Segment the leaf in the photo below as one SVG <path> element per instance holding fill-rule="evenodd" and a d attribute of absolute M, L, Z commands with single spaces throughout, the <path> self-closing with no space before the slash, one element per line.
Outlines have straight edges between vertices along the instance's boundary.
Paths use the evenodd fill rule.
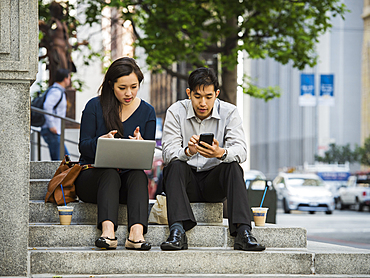
<path fill-rule="evenodd" d="M 293 66 L 299 69 L 303 69 L 307 66 L 312 67 L 316 64 L 318 59 L 315 49 L 319 36 L 331 29 L 331 16 L 343 16 L 349 11 L 341 0 L 313 0 L 309 1 L 283 0 L 199 0 L 195 1 L 181 0 L 78 0 L 74 7 L 84 4 L 85 22 L 79 22 L 71 16 L 66 20 L 75 24 L 85 24 L 90 25 L 101 22 L 102 17 L 101 12 L 105 6 L 114 7 L 121 12 L 121 18 L 132 22 L 136 30 L 140 30 L 140 36 L 136 38 L 135 45 L 143 48 L 147 54 L 146 62 L 150 69 L 156 70 L 171 67 L 175 63 L 185 61 L 192 69 L 216 61 L 215 57 L 221 57 L 221 76 L 222 68 L 231 70 L 237 63 L 236 55 L 239 50 L 245 50 L 251 59 L 263 59 L 267 56 L 283 64 L 291 62 Z M 280 94 L 274 87 L 262 89 L 252 85 L 245 87 L 245 92 L 255 97 L 261 97 L 266 100 L 276 97 Z M 39 0 L 40 19 L 46 18 L 48 5 Z M 219 69 L 218 64 L 212 66 Z M 236 92 L 230 92 L 232 96 Z"/>

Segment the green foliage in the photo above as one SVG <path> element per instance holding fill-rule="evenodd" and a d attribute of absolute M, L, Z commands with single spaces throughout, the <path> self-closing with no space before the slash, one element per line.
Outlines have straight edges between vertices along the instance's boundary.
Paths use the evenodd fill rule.
<path fill-rule="evenodd" d="M 72 81 L 72 87 L 76 89 L 76 91 L 82 92 L 85 87 L 87 87 L 86 82 L 83 81 L 79 79 L 74 78 Z"/>
<path fill-rule="evenodd" d="M 38 87 L 39 85 L 40 91 L 36 91 L 31 94 L 31 99 L 33 99 L 39 95 L 43 94 L 46 90 L 48 87 L 48 80 L 43 80 L 45 81 L 41 81 L 37 82 Z"/>
<path fill-rule="evenodd" d="M 76 16 L 73 16 L 71 11 L 75 11 L 76 10 L 78 5 L 81 4 L 81 0 L 80 0 L 75 3 L 71 3 L 67 2 L 66 3 L 62 2 L 59 3 L 64 7 L 65 14 L 63 20 L 69 28 L 68 29 L 69 33 L 69 37 L 75 37 L 76 35 L 76 28 L 81 25 L 83 24 L 77 20 Z M 38 0 L 39 14 L 39 20 L 41 20 L 45 22 L 49 22 L 51 18 L 51 16 L 49 11 L 50 3 L 53 1 L 50 1 L 46 3 L 42 0 Z"/>
<path fill-rule="evenodd" d="M 313 67 L 317 62 L 317 55 L 315 51 L 315 45 L 318 41 L 319 36 L 331 28 L 330 16 L 339 16 L 343 17 L 347 10 L 341 0 L 206 0 L 191 1 L 187 0 L 78 0 L 78 4 L 82 3 L 86 5 L 87 24 L 92 24 L 101 20 L 101 11 L 105 6 L 116 7 L 121 13 L 123 20 L 131 20 L 137 37 L 135 44 L 144 48 L 147 54 L 147 63 L 153 70 L 170 69 L 174 62 L 185 61 L 195 68 L 206 64 L 201 54 L 221 55 L 221 68 L 231 69 L 236 66 L 238 50 L 243 50 L 247 52 L 249 57 L 254 59 L 270 57 L 283 64 L 292 62 L 293 66 L 301 70 L 308 66 Z M 243 91 L 255 97 L 260 97 L 267 100 L 279 95 L 274 88 L 260 89 L 252 85 Z"/>
<path fill-rule="evenodd" d="M 362 147 L 358 147 L 357 150 L 359 158 L 359 162 L 361 162 L 361 164 L 368 166 L 370 166 L 370 138 L 369 136 L 366 140 L 365 138 L 364 146 Z"/>
<path fill-rule="evenodd" d="M 73 3 L 67 2 L 66 3 L 60 2 L 60 3 L 64 8 L 65 14 L 63 20 L 67 24 L 68 28 L 68 34 L 70 38 L 76 38 L 77 34 L 76 31 L 77 27 L 87 24 L 91 25 L 94 23 L 98 22 L 98 17 L 101 16 L 101 7 L 104 7 L 98 4 L 101 1 L 89 0 L 79 0 Z M 79 49 L 78 45 L 72 46 L 73 47 L 72 51 L 78 51 L 84 65 L 88 66 L 93 60 L 98 59 L 102 60 L 103 56 L 101 52 L 97 52 L 92 49 L 91 45 L 87 44 L 84 49 L 86 51 L 82 51 L 81 46 Z M 38 0 L 39 8 L 39 19 L 47 23 L 51 20 L 51 17 L 49 9 L 51 0 L 47 2 L 42 0 Z M 86 11 L 87 18 L 85 22 L 83 23 L 78 20 L 76 16 L 77 6 L 86 3 L 84 2 L 88 2 L 89 7 Z M 72 77 L 72 85 L 76 90 L 81 92 L 86 86 L 85 82 L 81 80 Z M 39 37 L 40 47 L 44 47 L 41 42 L 44 36 L 43 32 L 39 31 Z M 48 80 L 41 82 L 44 84 L 39 84 L 42 92 L 45 90 L 45 84 L 47 84 Z M 40 61 L 44 63 L 48 63 L 44 56 Z"/>
<path fill-rule="evenodd" d="M 330 150 L 326 151 L 324 157 L 315 156 L 315 160 L 320 162 L 331 163 L 344 163 L 347 161 L 351 163 L 358 162 L 366 166 L 370 166 L 370 136 L 365 141 L 362 147 L 356 145 L 354 150 L 352 151 L 349 144 L 342 146 L 337 146 L 334 144 L 330 144 Z"/>
<path fill-rule="evenodd" d="M 315 160 L 321 162 L 332 164 L 336 163 L 340 164 L 344 164 L 346 162 L 353 163 L 358 161 L 358 153 L 356 149 L 352 151 L 349 144 L 342 146 L 338 146 L 334 143 L 333 143 L 329 145 L 329 151 L 328 149 L 325 153 L 323 158 L 317 155 L 315 155 Z"/>
<path fill-rule="evenodd" d="M 264 99 L 265 103 L 266 102 L 276 97 L 280 97 L 280 94 L 281 90 L 279 86 L 274 86 L 276 87 L 269 86 L 266 88 L 259 88 L 258 86 L 254 85 L 250 77 L 245 75 L 243 76 L 244 83 L 240 85 L 239 86 L 243 88 L 243 93 L 250 95 L 252 97 Z"/>

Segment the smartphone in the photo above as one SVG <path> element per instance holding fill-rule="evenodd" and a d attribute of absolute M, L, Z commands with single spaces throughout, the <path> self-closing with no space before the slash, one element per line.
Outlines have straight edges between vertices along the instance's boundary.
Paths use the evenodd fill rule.
<path fill-rule="evenodd" d="M 203 142 L 204 142 L 210 145 L 214 144 L 213 143 L 214 134 L 212 133 L 202 133 L 201 135 L 200 133 L 199 144 L 199 145 L 205 148 L 207 148 L 200 143 Z"/>

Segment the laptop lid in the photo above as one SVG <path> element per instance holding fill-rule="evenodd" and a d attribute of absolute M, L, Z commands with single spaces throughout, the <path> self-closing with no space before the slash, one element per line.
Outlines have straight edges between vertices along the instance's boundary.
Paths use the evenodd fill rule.
<path fill-rule="evenodd" d="M 152 167 L 153 159 L 156 143 L 154 140 L 137 140 L 129 139 L 107 138 L 98 138 L 94 167 L 101 168 L 109 168 L 132 169 L 150 170 Z"/>

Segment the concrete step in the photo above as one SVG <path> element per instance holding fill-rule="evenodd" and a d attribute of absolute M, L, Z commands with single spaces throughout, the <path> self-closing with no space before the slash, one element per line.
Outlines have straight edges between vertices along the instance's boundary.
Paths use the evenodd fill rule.
<path fill-rule="evenodd" d="M 51 179 L 59 165 L 60 165 L 61 161 L 31 161 L 30 164 L 30 179 Z"/>
<path fill-rule="evenodd" d="M 56 204 L 50 203 L 44 203 L 44 201 L 38 200 L 29 200 L 29 223 L 59 223 L 59 218 Z M 192 203 L 191 205 L 196 219 L 198 223 L 219 224 L 223 224 L 223 211 L 222 213 L 223 203 Z M 97 204 L 92 204 L 80 202 L 67 204 L 74 207 L 72 219 L 72 223 L 77 224 L 97 224 Z M 127 209 L 126 205 L 120 205 L 119 210 L 119 216 L 118 225 L 127 224 Z"/>
<path fill-rule="evenodd" d="M 99 278 L 115 278 L 119 277 L 122 278 L 126 277 L 135 278 L 143 278 L 141 277 L 150 278 L 159 278 L 157 277 L 166 278 L 195 278 L 210 277 L 214 278 L 218 277 L 237 278 L 241 277 L 246 278 L 252 277 L 253 278 L 278 278 L 282 277 L 287 278 L 323 278 L 370 278 L 370 274 L 366 275 L 367 274 L 352 276 L 354 275 L 338 275 L 324 274 L 320 275 L 314 274 L 305 275 L 297 274 L 149 274 L 129 274 L 93 275 L 75 275 L 63 275 L 63 278 L 92 278 L 90 277 Z M 50 278 L 50 274 L 35 274 L 30 276 L 33 278 Z"/>
<path fill-rule="evenodd" d="M 39 249 L 30 251 L 31 265 L 31 274 L 55 273 L 59 275 L 70 274 L 140 274 L 193 274 L 197 273 L 208 274 L 218 273 L 219 274 L 251 274 L 272 273 L 311 274 L 311 268 L 313 255 L 305 250 L 270 250 L 263 252 L 247 252 L 221 249 L 191 248 L 189 250 L 169 252 L 161 251 L 159 247 L 153 248 L 149 252 L 131 251 L 119 246 L 117 250 L 102 251 L 90 248 L 59 249 L 49 248 L 46 250 Z"/>
<path fill-rule="evenodd" d="M 96 229 L 96 225 L 78 225 L 38 224 L 34 223 L 29 225 L 29 247 L 79 247 L 94 246 L 94 242 L 100 236 L 100 231 Z M 305 248 L 307 242 L 306 229 L 300 228 L 280 227 L 274 224 L 268 224 L 264 227 L 253 227 L 253 233 L 259 241 L 267 247 L 280 248 Z M 198 225 L 191 230 L 187 232 L 188 239 L 190 247 L 205 247 L 222 248 L 233 247 L 234 242 L 234 238 L 230 236 L 228 226 L 220 224 L 212 226 L 206 225 Z M 146 240 L 154 246 L 159 246 L 169 236 L 169 230 L 167 225 L 149 225 L 148 232 L 145 236 Z M 124 242 L 127 235 L 127 226 L 119 226 L 116 234 L 119 246 L 124 246 Z"/>
<path fill-rule="evenodd" d="M 204 277 L 211 278 L 223 277 L 222 278 L 228 277 L 237 278 L 241 277 L 246 278 L 250 277 L 255 278 L 277 278 L 281 277 L 288 278 L 308 278 L 312 277 L 317 278 L 354 278 L 352 277 L 361 278 L 369 278 L 370 276 L 365 274 L 353 276 L 354 275 L 339 275 L 337 274 L 333 275 L 329 274 L 317 275 L 310 274 L 306 275 L 302 274 L 150 274 L 152 275 L 144 274 L 129 274 L 93 275 L 75 275 L 63 275 L 63 278 L 92 278 L 90 277 L 99 278 L 115 278 L 119 277 L 122 278 L 126 277 L 135 278 L 143 278 L 141 277 L 150 278 L 159 278 L 157 277 L 166 278 L 200 278 Z M 35 274 L 30 276 L 33 278 L 49 278 L 51 274 Z"/>
<path fill-rule="evenodd" d="M 30 179 L 29 195 L 29 199 L 32 200 L 44 200 L 47 192 L 48 184 L 50 180 L 51 179 Z"/>
<path fill-rule="evenodd" d="M 326 275 L 333 277 L 342 277 L 338 275 L 348 275 L 348 277 L 369 277 L 369 268 L 370 254 L 369 250 L 350 248 L 344 248 L 329 244 L 322 244 L 318 250 L 307 248 L 288 249 L 270 248 L 263 252 L 247 252 L 221 248 L 189 248 L 189 250 L 167 252 L 161 251 L 158 246 L 149 251 L 131 251 L 119 246 L 116 250 L 98 250 L 94 248 L 33 248 L 29 250 L 30 258 L 30 269 L 32 275 L 50 274 L 49 275 L 76 275 L 75 277 L 86 275 L 124 275 L 136 275 L 157 276 L 181 277 L 199 274 L 208 276 L 217 275 L 253 275 L 261 275 L 255 277 L 266 277 L 262 275 L 270 275 L 270 277 L 281 276 L 285 274 L 292 277 L 297 277 L 301 275 L 319 277 Z"/>

